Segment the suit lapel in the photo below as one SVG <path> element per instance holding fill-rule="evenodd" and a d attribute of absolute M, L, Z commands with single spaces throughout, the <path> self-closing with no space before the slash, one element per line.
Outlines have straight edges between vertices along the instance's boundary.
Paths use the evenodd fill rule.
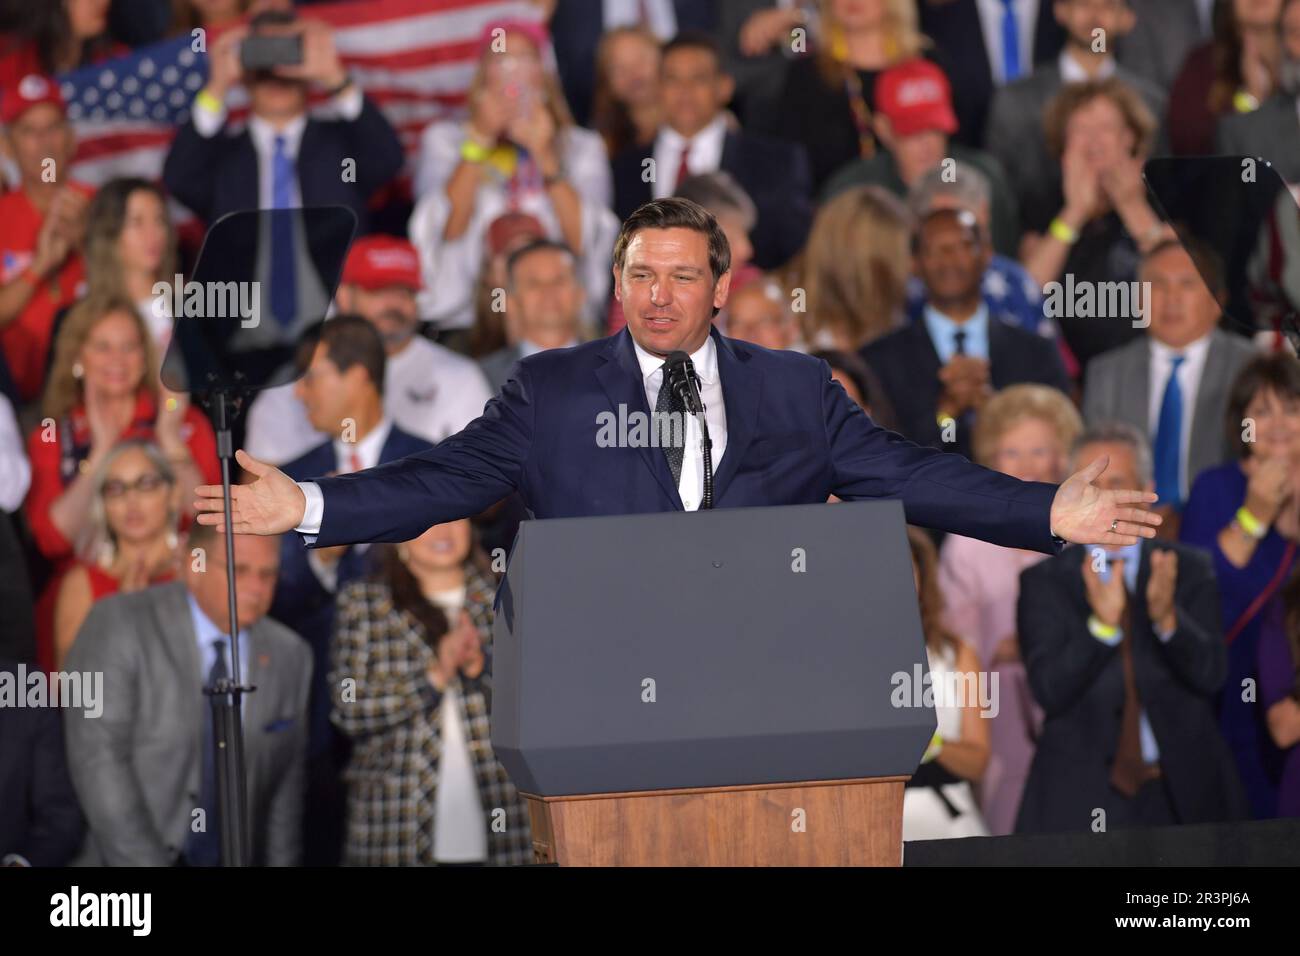
<path fill-rule="evenodd" d="M 620 406 L 626 408 L 629 415 L 638 411 L 649 417 L 652 409 L 648 408 L 641 368 L 636 356 L 630 333 L 626 327 L 621 332 L 610 338 L 603 354 L 605 362 L 597 368 L 596 375 L 610 402 L 611 409 L 617 417 Z M 662 448 L 643 445 L 636 450 L 678 511 L 684 509 Z"/>
<path fill-rule="evenodd" d="M 721 463 L 715 463 L 715 503 L 722 498 L 728 484 L 734 475 L 757 431 L 757 424 L 762 388 L 762 374 L 751 367 L 747 357 L 733 347 L 732 341 L 719 334 L 715 328 L 711 331 L 716 347 L 727 422 L 727 447 Z"/>
<path fill-rule="evenodd" d="M 1212 331 L 1200 382 L 1197 388 L 1197 396 L 1191 426 L 1190 446 L 1188 450 L 1188 475 L 1189 485 L 1195 479 L 1200 463 L 1212 463 L 1218 460 L 1223 446 L 1221 413 L 1222 409 L 1216 400 L 1225 392 L 1229 375 L 1228 357 L 1221 338 L 1226 334 L 1217 329 Z"/>

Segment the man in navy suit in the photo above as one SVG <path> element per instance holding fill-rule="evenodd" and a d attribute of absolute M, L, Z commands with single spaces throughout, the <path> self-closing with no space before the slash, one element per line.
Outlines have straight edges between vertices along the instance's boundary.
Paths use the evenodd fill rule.
<path fill-rule="evenodd" d="M 912 237 L 916 270 L 926 289 L 926 303 L 920 320 L 865 345 L 860 354 L 878 376 L 897 415 L 900 431 L 913 441 L 970 456 L 975 419 L 984 401 L 995 391 L 1014 384 L 1030 382 L 1053 386 L 1068 394 L 1070 383 L 1053 340 L 1022 329 L 1011 319 L 990 310 L 982 293 L 983 276 L 992 258 L 992 248 L 972 213 L 966 210 L 940 209 L 926 215 Z"/>
<path fill-rule="evenodd" d="M 292 12 L 271 11 L 254 17 L 248 27 L 233 27 L 211 45 L 209 84 L 195 97 L 190 121 L 180 128 L 164 164 L 163 179 L 168 191 L 198 216 L 211 223 L 230 211 L 338 204 L 348 206 L 357 214 L 361 234 L 366 233 L 368 198 L 399 173 L 404 157 L 399 139 L 386 119 L 351 79 L 339 60 L 329 27 L 318 21 L 299 21 Z M 303 54 L 301 66 L 282 66 L 245 75 L 240 62 L 240 45 L 251 33 L 301 33 Z M 237 136 L 221 135 L 227 118 L 226 94 L 242 81 L 248 91 L 251 109 L 247 128 Z M 311 84 L 329 93 L 338 119 L 320 120 L 307 117 L 307 93 Z"/>
<path fill-rule="evenodd" d="M 812 219 L 811 170 L 803 147 L 731 129 L 724 109 L 734 90 L 733 79 L 724 72 L 720 48 L 709 35 L 683 33 L 664 46 L 660 71 L 660 93 L 664 122 L 652 144 L 630 148 L 612 159 L 611 167 L 615 192 L 615 212 L 624 219 L 649 199 L 673 195 L 687 177 L 723 170 L 732 176 L 756 206 L 757 218 L 751 237 L 754 264 L 765 270 L 782 265 L 803 247 Z M 653 182 L 647 182 L 644 174 L 650 159 L 654 162 Z"/>
<path fill-rule="evenodd" d="M 1054 552 L 1066 541 L 1120 546 L 1153 536 L 1160 518 L 1142 507 L 1154 494 L 1101 489 L 1093 482 L 1107 466 L 1102 457 L 1057 486 L 1013 479 L 953 455 L 916 445 L 874 424 L 833 379 L 826 362 L 799 353 L 778 352 L 723 337 L 712 326 L 713 314 L 726 303 L 731 278 L 729 247 L 715 219 L 690 200 L 670 198 L 647 203 L 625 222 L 614 251 L 615 289 L 629 324 L 617 335 L 570 349 L 552 350 L 525 358 L 482 416 L 436 448 L 367 471 L 301 483 L 239 450 L 236 460 L 257 478 L 232 490 L 234 532 L 268 534 L 296 529 L 315 548 L 362 541 L 409 541 L 433 524 L 470 516 L 517 489 L 534 518 L 694 510 L 700 506 L 703 475 L 697 424 L 688 415 L 684 447 L 662 448 L 628 440 L 609 446 L 599 438 L 609 419 L 672 406 L 671 389 L 662 388 L 667 355 L 687 351 L 698 375 L 713 447 L 715 508 L 824 503 L 832 493 L 843 499 L 894 498 L 902 500 L 908 521 L 1012 547 Z M 200 523 L 221 526 L 223 506 L 220 485 L 195 489 Z"/>
<path fill-rule="evenodd" d="M 430 449 L 430 443 L 400 430 L 386 414 L 383 399 L 385 352 L 383 341 L 374 325 L 360 316 L 339 316 L 322 323 L 303 341 L 303 351 L 311 357 L 294 390 L 314 427 L 332 437 L 285 466 L 284 473 L 301 481 L 325 474 L 348 474 Z M 341 850 L 344 804 L 340 775 L 346 757 L 344 741 L 329 721 L 330 695 L 326 682 L 337 590 L 367 571 L 364 545 L 307 550 L 295 535 L 282 538 L 280 573 L 270 614 L 303 637 L 311 647 L 313 660 L 309 732 L 307 802 L 303 813 L 305 865 L 338 865 Z"/>

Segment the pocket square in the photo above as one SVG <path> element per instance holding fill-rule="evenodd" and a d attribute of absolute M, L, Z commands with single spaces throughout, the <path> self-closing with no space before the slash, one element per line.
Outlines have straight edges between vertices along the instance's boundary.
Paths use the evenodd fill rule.
<path fill-rule="evenodd" d="M 292 726 L 295 722 L 294 718 L 291 717 L 287 718 L 282 718 L 265 725 L 264 732 L 269 733 L 275 733 L 286 729 Z"/>

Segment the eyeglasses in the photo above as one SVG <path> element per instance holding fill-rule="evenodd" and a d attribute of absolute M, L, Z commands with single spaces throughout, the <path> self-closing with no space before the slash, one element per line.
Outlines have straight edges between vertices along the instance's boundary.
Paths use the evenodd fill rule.
<path fill-rule="evenodd" d="M 102 488 L 102 495 L 107 500 L 120 499 L 130 492 L 152 493 L 171 484 L 163 476 L 157 473 L 147 473 L 140 476 L 132 482 L 127 482 L 117 479 L 112 479 L 105 482 Z"/>

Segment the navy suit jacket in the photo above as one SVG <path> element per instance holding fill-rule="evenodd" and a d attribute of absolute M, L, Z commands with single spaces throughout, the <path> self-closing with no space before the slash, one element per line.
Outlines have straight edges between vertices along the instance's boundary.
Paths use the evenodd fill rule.
<path fill-rule="evenodd" d="M 750 238 L 754 248 L 754 264 L 763 269 L 773 269 L 784 264 L 802 249 L 810 229 L 813 212 L 811 169 L 804 146 L 742 132 L 728 132 L 725 137 L 719 168 L 731 175 L 755 203 L 758 215 Z M 611 164 L 615 195 L 615 213 L 624 221 L 642 204 L 652 199 L 651 185 L 642 179 L 643 161 L 653 155 L 653 144 L 627 149 L 615 157 Z M 657 172 L 674 178 L 675 168 Z"/>
<path fill-rule="evenodd" d="M 878 376 L 895 411 L 900 431 L 909 438 L 921 444 L 944 447 L 971 458 L 971 428 L 969 422 L 959 420 L 953 445 L 945 445 L 936 417 L 942 385 L 938 377 L 941 365 L 925 322 L 919 319 L 909 325 L 888 334 L 862 347 L 861 356 Z M 988 324 L 989 334 L 990 382 L 994 390 L 1021 383 L 1037 383 L 1054 387 L 1069 395 L 1070 383 L 1055 342 L 1011 324 L 1007 320 L 990 313 Z"/>
<path fill-rule="evenodd" d="M 352 209 L 358 217 L 358 235 L 367 233 L 367 202 L 373 193 L 398 175 L 405 158 L 396 132 L 367 96 L 356 121 L 307 119 L 296 161 L 301 199 L 304 206 L 341 204 Z M 247 130 L 230 137 L 222 130 L 209 140 L 198 134 L 191 120 L 179 129 L 164 164 L 163 181 L 170 193 L 200 218 L 211 224 L 228 212 L 259 208 L 259 167 L 255 147 Z M 343 181 L 344 159 L 355 159 L 355 182 Z"/>
<path fill-rule="evenodd" d="M 1093 638 L 1086 623 L 1091 612 L 1082 575 L 1086 549 L 1074 547 L 1021 573 L 1016 627 L 1030 688 L 1046 715 L 1018 813 L 1017 832 L 1087 831 L 1097 807 L 1110 811 L 1125 800 L 1108 782 L 1120 734 L 1125 691 L 1121 650 Z M 1181 824 L 1195 824 L 1248 818 L 1248 808 L 1231 753 L 1217 726 L 1216 699 L 1226 673 L 1226 651 L 1215 576 L 1210 556 L 1200 549 L 1171 542 L 1143 542 L 1135 591 L 1129 598 L 1133 667 L 1138 698 L 1154 734 L 1169 797 Z M 1145 598 L 1150 572 L 1150 553 L 1157 548 L 1176 552 L 1178 563 L 1175 589 L 1176 631 L 1165 645 L 1156 638 Z"/>
<path fill-rule="evenodd" d="M 661 447 L 600 447 L 597 442 L 602 413 L 649 412 L 642 375 L 627 328 L 613 336 L 568 349 L 546 351 L 524 359 L 480 417 L 433 449 L 363 472 L 318 480 L 325 506 L 315 547 L 362 541 L 406 541 L 434 524 L 474 515 L 517 489 L 534 519 L 672 511 L 684 509 Z M 975 465 L 960 456 L 917 445 L 874 424 L 832 378 L 826 362 L 792 351 L 774 351 L 722 336 L 714 329 L 728 430 L 726 453 L 715 465 L 715 508 L 824 503 L 832 493 L 844 499 L 900 498 L 910 522 L 984 539 L 1004 546 L 1055 552 L 1048 516 L 1056 485 L 1020 481 Z"/>
<path fill-rule="evenodd" d="M 959 124 L 958 141 L 973 147 L 983 147 L 988 109 L 994 92 L 993 75 L 975 0 L 924 0 L 919 5 L 919 25 L 922 33 L 931 39 L 937 51 L 937 58 L 951 84 L 954 108 Z M 1036 65 L 1050 61 L 1058 55 L 1065 39 L 1064 31 L 1054 17 L 1053 3 L 1041 0 L 1034 35 L 1032 63 L 1021 63 L 1022 76 L 1028 76 Z"/>
<path fill-rule="evenodd" d="M 270 615 L 299 634 L 310 645 L 313 655 L 313 671 L 310 713 L 309 752 L 318 753 L 330 743 L 334 734 L 329 719 L 330 699 L 326 685 L 335 608 L 335 593 L 326 590 L 308 564 L 306 551 L 297 537 L 283 536 L 280 569 Z M 327 440 L 281 469 L 294 480 L 306 480 L 339 469 L 332 442 Z M 429 442 L 405 432 L 394 425 L 381 449 L 379 463 L 391 462 L 432 448 Z M 338 588 L 362 576 L 369 568 L 364 554 L 350 548 L 340 559 L 337 566 Z"/>

